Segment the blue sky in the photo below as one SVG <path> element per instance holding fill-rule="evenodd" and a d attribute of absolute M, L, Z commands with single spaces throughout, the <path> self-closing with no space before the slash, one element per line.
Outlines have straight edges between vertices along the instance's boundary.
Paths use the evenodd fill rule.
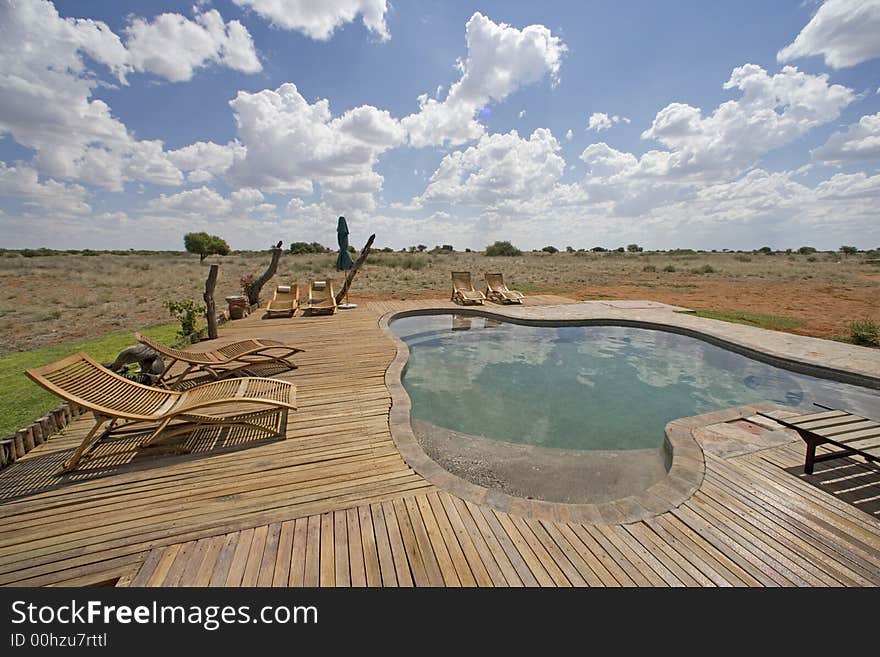
<path fill-rule="evenodd" d="M 375 231 L 379 245 L 441 244 L 479 249 L 499 238 L 524 247 L 641 244 L 648 248 L 737 248 L 857 245 L 864 249 L 880 246 L 880 38 L 880 0 L 694 2 L 387 2 L 383 0 L 142 2 L 0 0 L 0 241 L 7 247 L 180 249 L 184 232 L 203 230 L 221 235 L 235 248 L 262 248 L 278 240 L 335 242 L 335 217 L 348 216 L 355 245 Z"/>

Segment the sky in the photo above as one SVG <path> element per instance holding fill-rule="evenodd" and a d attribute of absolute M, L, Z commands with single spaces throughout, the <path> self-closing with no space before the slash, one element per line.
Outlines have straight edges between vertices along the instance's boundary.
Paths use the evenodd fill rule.
<path fill-rule="evenodd" d="M 89 0 L 0 0 L 0 246 L 7 248 L 182 249 L 184 233 L 201 230 L 224 237 L 232 249 L 264 249 L 277 242 L 316 241 L 335 247 L 337 216 L 346 216 L 355 247 L 375 232 L 377 246 L 440 245 L 479 250 L 499 239 L 524 248 L 641 245 L 647 249 L 735 249 L 857 246 L 867 250 L 880 244 L 880 0 L 593 1 L 323 0 L 229 0 L 100 2 Z"/>

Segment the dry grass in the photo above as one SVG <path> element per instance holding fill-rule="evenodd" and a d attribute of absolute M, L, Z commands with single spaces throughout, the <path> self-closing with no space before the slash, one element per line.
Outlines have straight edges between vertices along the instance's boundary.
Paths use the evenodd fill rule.
<path fill-rule="evenodd" d="M 704 253 L 690 255 L 593 253 L 527 253 L 518 257 L 488 258 L 478 253 L 428 254 L 373 253 L 359 275 L 351 292 L 352 301 L 387 298 L 446 297 L 450 270 L 469 270 L 480 276 L 485 271 L 502 271 L 509 286 L 524 291 L 554 293 L 581 299 L 654 299 L 702 310 L 752 312 L 797 318 L 804 324 L 793 332 L 830 337 L 847 334 L 851 321 L 862 319 L 880 320 L 880 268 L 861 255 L 843 257 L 837 254 L 787 255 Z M 5 283 L 0 293 L 0 354 L 99 335 L 116 330 L 133 330 L 170 320 L 162 302 L 173 298 L 201 301 L 208 267 L 211 261 L 221 262 L 221 273 L 215 298 L 222 309 L 224 296 L 240 293 L 238 280 L 243 273 L 261 273 L 268 262 L 268 254 L 236 254 L 199 264 L 198 257 L 184 254 L 138 255 L 55 255 L 29 258 L 7 251 L 0 259 L 0 273 Z M 273 283 L 306 282 L 310 277 L 339 279 L 339 273 L 334 271 L 335 255 L 284 255 Z"/>

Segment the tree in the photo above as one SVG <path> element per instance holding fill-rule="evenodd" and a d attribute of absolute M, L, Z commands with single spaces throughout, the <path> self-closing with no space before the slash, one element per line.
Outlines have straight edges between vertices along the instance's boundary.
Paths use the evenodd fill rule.
<path fill-rule="evenodd" d="M 637 244 L 629 244 L 626 248 L 627 251 L 633 253 L 640 252 L 644 251 L 642 250 L 644 249 Z"/>
<path fill-rule="evenodd" d="M 187 252 L 199 254 L 201 263 L 209 255 L 219 255 L 224 256 L 230 254 L 230 249 L 227 243 L 223 239 L 218 236 L 210 235 L 204 232 L 189 233 L 184 236 L 184 245 Z"/>
<path fill-rule="evenodd" d="M 803 246 L 798 249 L 798 253 L 800 254 L 807 255 L 816 253 L 818 251 L 813 247 L 807 246 Z"/>
<path fill-rule="evenodd" d="M 550 254 L 554 254 L 558 252 L 557 248 L 551 245 L 550 246 L 546 246 L 542 248 L 542 251 Z"/>
<path fill-rule="evenodd" d="M 565 247 L 566 253 L 574 253 L 575 251 L 575 249 L 571 246 L 567 246 Z"/>
<path fill-rule="evenodd" d="M 419 252 L 424 252 L 427 248 L 427 246 L 423 244 L 416 245 Z"/>
<path fill-rule="evenodd" d="M 593 252 L 603 252 L 607 251 L 607 249 L 603 247 L 599 246 L 596 246 L 591 248 L 592 253 Z"/>
<path fill-rule="evenodd" d="M 853 246 L 841 246 L 839 250 L 846 255 L 852 255 L 858 253 L 858 248 Z"/>
<path fill-rule="evenodd" d="M 764 246 L 759 249 L 758 248 L 758 252 L 770 255 L 773 252 L 770 246 Z"/>
<path fill-rule="evenodd" d="M 614 250 L 617 252 L 622 253 L 625 251 L 624 247 L 621 246 Z"/>
<path fill-rule="evenodd" d="M 486 247 L 485 255 L 491 257 L 502 256 L 509 257 L 522 255 L 522 251 L 514 246 L 508 241 L 497 241 L 493 244 Z"/>

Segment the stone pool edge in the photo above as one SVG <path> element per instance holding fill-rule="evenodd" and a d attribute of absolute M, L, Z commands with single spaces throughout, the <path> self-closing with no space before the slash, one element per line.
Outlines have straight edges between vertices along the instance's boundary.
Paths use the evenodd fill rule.
<path fill-rule="evenodd" d="M 835 374 L 853 375 L 858 379 L 872 379 L 859 374 L 760 352 L 748 346 L 732 342 L 685 327 L 653 320 L 645 321 L 617 317 L 576 319 L 524 318 L 504 313 L 470 308 L 429 307 L 384 313 L 379 320 L 379 327 L 396 346 L 396 356 L 385 372 L 385 384 L 392 398 L 389 420 L 389 428 L 396 447 L 407 464 L 432 484 L 463 499 L 501 511 L 539 520 L 588 524 L 629 524 L 656 516 L 681 506 L 701 487 L 706 468 L 704 450 L 692 434 L 694 429 L 712 424 L 746 418 L 760 411 L 766 412 L 787 407 L 767 402 L 735 407 L 670 421 L 665 428 L 664 448 L 670 456 L 671 465 L 666 477 L 639 494 L 608 502 L 592 504 L 574 504 L 522 498 L 480 486 L 451 473 L 438 464 L 426 454 L 417 441 L 410 422 L 411 401 L 402 383 L 402 374 L 409 357 L 409 348 L 390 328 L 391 321 L 397 318 L 443 314 L 456 314 L 485 317 L 524 324 L 546 326 L 604 324 L 629 326 L 682 333 L 749 355 L 760 355 L 762 360 L 777 360 L 802 366 L 806 369 L 816 369 Z M 872 387 L 878 387 L 878 380 L 873 378 Z"/>

